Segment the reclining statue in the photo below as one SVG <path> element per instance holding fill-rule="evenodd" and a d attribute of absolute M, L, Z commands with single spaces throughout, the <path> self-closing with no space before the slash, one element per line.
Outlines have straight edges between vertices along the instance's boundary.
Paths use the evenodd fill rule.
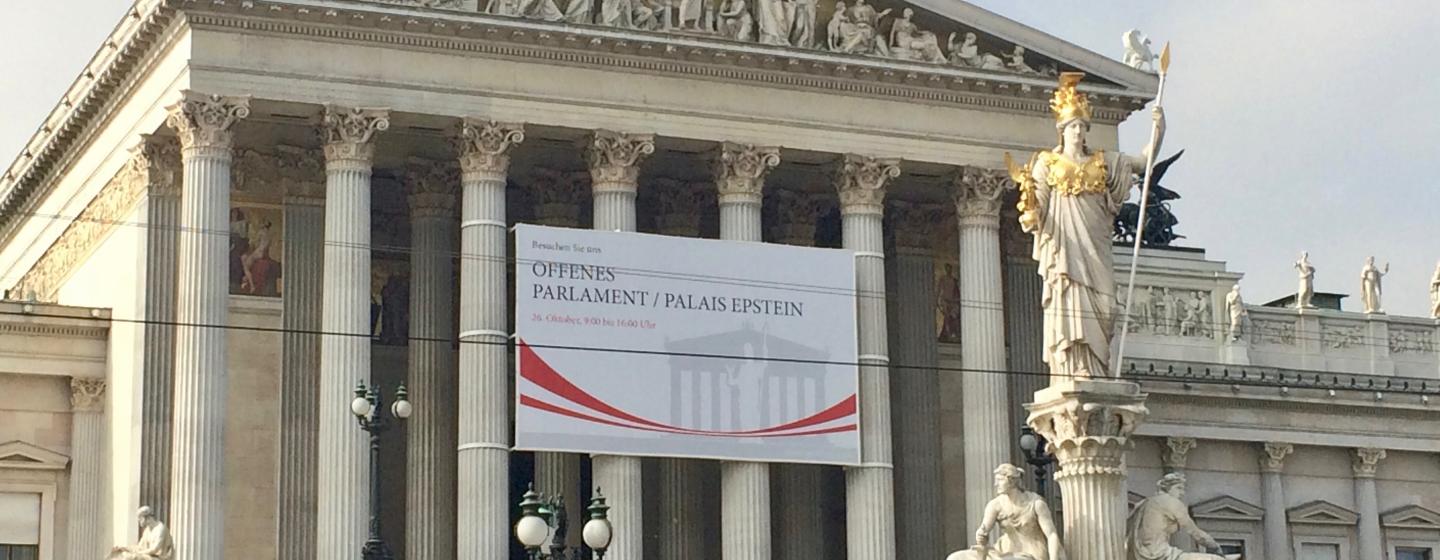
<path fill-rule="evenodd" d="M 975 535 L 975 545 L 969 549 L 953 552 L 946 560 L 1064 560 L 1064 552 L 1049 509 L 1042 497 L 1035 493 L 1021 489 L 1018 483 L 1023 471 L 1013 465 L 1003 464 L 994 470 L 995 497 L 986 505 L 983 518 Z M 990 543 L 991 533 L 997 524 L 1002 534 L 993 547 Z"/>
<path fill-rule="evenodd" d="M 158 521 L 152 509 L 148 506 L 142 506 L 137 513 L 141 535 L 139 542 L 133 546 L 115 546 L 107 557 L 107 560 L 170 560 L 173 556 L 173 542 L 165 524 Z"/>

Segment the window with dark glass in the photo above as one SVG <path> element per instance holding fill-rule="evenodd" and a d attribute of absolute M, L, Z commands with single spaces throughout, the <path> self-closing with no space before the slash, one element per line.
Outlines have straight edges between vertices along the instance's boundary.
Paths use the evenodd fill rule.
<path fill-rule="evenodd" d="M 1396 547 L 1395 552 L 1395 560 L 1432 560 L 1432 549 L 1428 548 Z"/>

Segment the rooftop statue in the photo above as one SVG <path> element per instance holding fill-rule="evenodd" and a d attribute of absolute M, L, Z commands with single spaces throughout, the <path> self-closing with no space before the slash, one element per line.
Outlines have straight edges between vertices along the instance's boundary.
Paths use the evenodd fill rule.
<path fill-rule="evenodd" d="M 1432 304 L 1432 318 L 1440 319 L 1440 263 L 1437 263 L 1436 269 L 1432 278 L 1430 285 L 1430 293 Z"/>
<path fill-rule="evenodd" d="M 1296 296 L 1295 306 L 1300 309 L 1314 308 L 1312 301 L 1314 293 L 1313 283 L 1316 269 L 1308 260 L 1308 251 L 1302 251 L 1300 258 L 1294 264 L 1298 274 L 1299 280 L 1299 285 Z"/>
<path fill-rule="evenodd" d="M 1090 149 L 1086 143 L 1092 115 L 1088 97 L 1077 89 L 1083 73 L 1063 72 L 1051 103 L 1059 139 L 1054 149 L 1037 152 L 1023 168 L 1007 158 L 1011 176 L 1020 186 L 1019 208 L 1021 228 L 1034 236 L 1033 253 L 1045 282 L 1043 291 L 1045 360 L 1052 375 L 1084 378 L 1109 376 L 1110 350 L 1117 304 L 1111 245 L 1115 219 L 1123 202 L 1128 198 L 1135 170 L 1144 170 L 1146 156 L 1157 149 L 1164 136 L 1164 114 L 1158 107 L 1152 113 L 1158 130 L 1152 145 L 1145 148 L 1142 158 Z"/>
<path fill-rule="evenodd" d="M 1122 34 L 1122 43 L 1125 49 L 1124 63 L 1136 69 L 1151 72 L 1155 71 L 1153 64 L 1157 57 L 1153 53 L 1150 47 L 1152 42 L 1137 29 L 1132 29 Z"/>
<path fill-rule="evenodd" d="M 1064 551 L 1049 508 L 1041 496 L 1018 487 L 1022 470 L 1012 465 L 1002 464 L 994 470 L 995 497 L 986 505 L 983 518 L 975 535 L 975 544 L 972 548 L 952 553 L 946 560 L 1065 560 Z M 991 533 L 998 526 L 1001 532 L 1000 538 L 992 545 L 990 541 Z"/>
<path fill-rule="evenodd" d="M 1184 154 L 1183 149 L 1172 156 L 1155 164 L 1152 175 L 1150 196 L 1147 201 L 1144 231 L 1142 237 L 1142 245 L 1146 247 L 1168 247 L 1175 241 L 1185 237 L 1174 232 L 1174 226 L 1178 224 L 1178 220 L 1170 209 L 1169 201 L 1181 199 L 1177 192 L 1164 187 L 1160 183 L 1170 166 Z M 1120 242 L 1133 243 L 1137 234 L 1137 223 L 1139 219 L 1139 203 L 1125 202 L 1121 207 L 1116 217 L 1114 228 L 1114 240 Z M 1137 189 L 1142 180 L 1138 176 L 1135 180 Z"/>
<path fill-rule="evenodd" d="M 1127 560 L 1238 560 L 1214 554 L 1199 552 L 1185 552 L 1169 544 L 1171 536 L 1182 529 L 1207 550 L 1219 550 L 1219 544 L 1207 533 L 1199 528 L 1189 515 L 1188 508 L 1182 500 L 1185 492 L 1185 478 L 1183 474 L 1171 473 L 1162 477 L 1158 484 L 1159 492 L 1136 505 L 1127 522 L 1126 538 L 1128 551 Z"/>
<path fill-rule="evenodd" d="M 133 546 L 118 546 L 113 548 L 106 560 L 170 560 L 173 556 L 173 542 L 165 524 L 157 520 L 150 506 L 142 506 L 137 513 L 141 535 L 139 542 Z"/>
<path fill-rule="evenodd" d="M 1382 277 L 1389 273 L 1389 263 L 1386 264 L 1383 271 L 1375 266 L 1374 257 L 1372 256 L 1367 258 L 1361 274 L 1362 290 L 1362 297 L 1365 313 L 1383 313 L 1381 301 L 1382 289 Z"/>

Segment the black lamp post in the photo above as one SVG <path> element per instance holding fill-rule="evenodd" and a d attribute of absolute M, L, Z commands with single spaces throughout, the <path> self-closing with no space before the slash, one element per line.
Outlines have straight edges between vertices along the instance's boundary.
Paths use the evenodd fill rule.
<path fill-rule="evenodd" d="M 1046 487 L 1049 477 L 1050 467 L 1056 463 L 1056 458 L 1046 451 L 1047 442 L 1043 436 L 1037 433 L 1029 425 L 1022 425 L 1020 433 L 1020 446 L 1027 463 L 1032 468 L 1036 481 L 1036 492 L 1043 497 L 1047 496 Z"/>
<path fill-rule="evenodd" d="M 362 380 L 354 391 L 355 397 L 351 404 L 352 413 L 357 417 L 360 427 L 370 435 L 370 506 L 369 535 L 362 548 L 362 560 L 392 560 L 391 552 L 380 536 L 380 466 L 379 462 L 380 436 L 391 427 L 391 417 L 402 421 L 409 417 L 413 408 L 407 398 L 408 394 L 403 384 L 398 387 L 393 405 L 387 412 L 382 398 L 375 386 L 367 388 Z"/>
<path fill-rule="evenodd" d="M 521 516 L 515 527 L 516 536 L 526 550 L 530 560 L 540 560 L 546 539 L 550 541 L 548 559 L 553 560 L 583 560 L 582 548 L 568 549 L 565 544 L 568 527 L 563 496 L 547 497 L 535 492 L 532 485 L 524 495 L 520 504 Z M 595 560 L 602 560 L 611 542 L 612 529 L 607 516 L 609 508 L 598 487 L 587 510 L 591 516 L 582 529 L 583 542 L 594 554 Z"/>

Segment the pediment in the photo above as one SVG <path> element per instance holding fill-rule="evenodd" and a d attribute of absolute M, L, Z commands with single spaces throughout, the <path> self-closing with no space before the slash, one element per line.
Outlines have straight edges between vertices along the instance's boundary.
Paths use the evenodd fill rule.
<path fill-rule="evenodd" d="M 1358 520 L 1358 513 L 1337 505 L 1321 500 L 1306 503 L 1287 510 L 1287 519 L 1292 523 L 1338 525 L 1354 526 Z"/>
<path fill-rule="evenodd" d="M 1394 509 L 1381 515 L 1382 526 L 1396 528 L 1407 528 L 1440 530 L 1440 513 L 1425 508 L 1417 505 L 1410 505 Z"/>
<path fill-rule="evenodd" d="M 16 440 L 0 444 L 0 469 L 58 470 L 63 470 L 69 462 L 69 456 L 28 443 Z"/>
<path fill-rule="evenodd" d="M 1222 496 L 1191 506 L 1192 517 L 1221 520 L 1259 521 L 1263 519 L 1263 508 L 1231 496 Z"/>

